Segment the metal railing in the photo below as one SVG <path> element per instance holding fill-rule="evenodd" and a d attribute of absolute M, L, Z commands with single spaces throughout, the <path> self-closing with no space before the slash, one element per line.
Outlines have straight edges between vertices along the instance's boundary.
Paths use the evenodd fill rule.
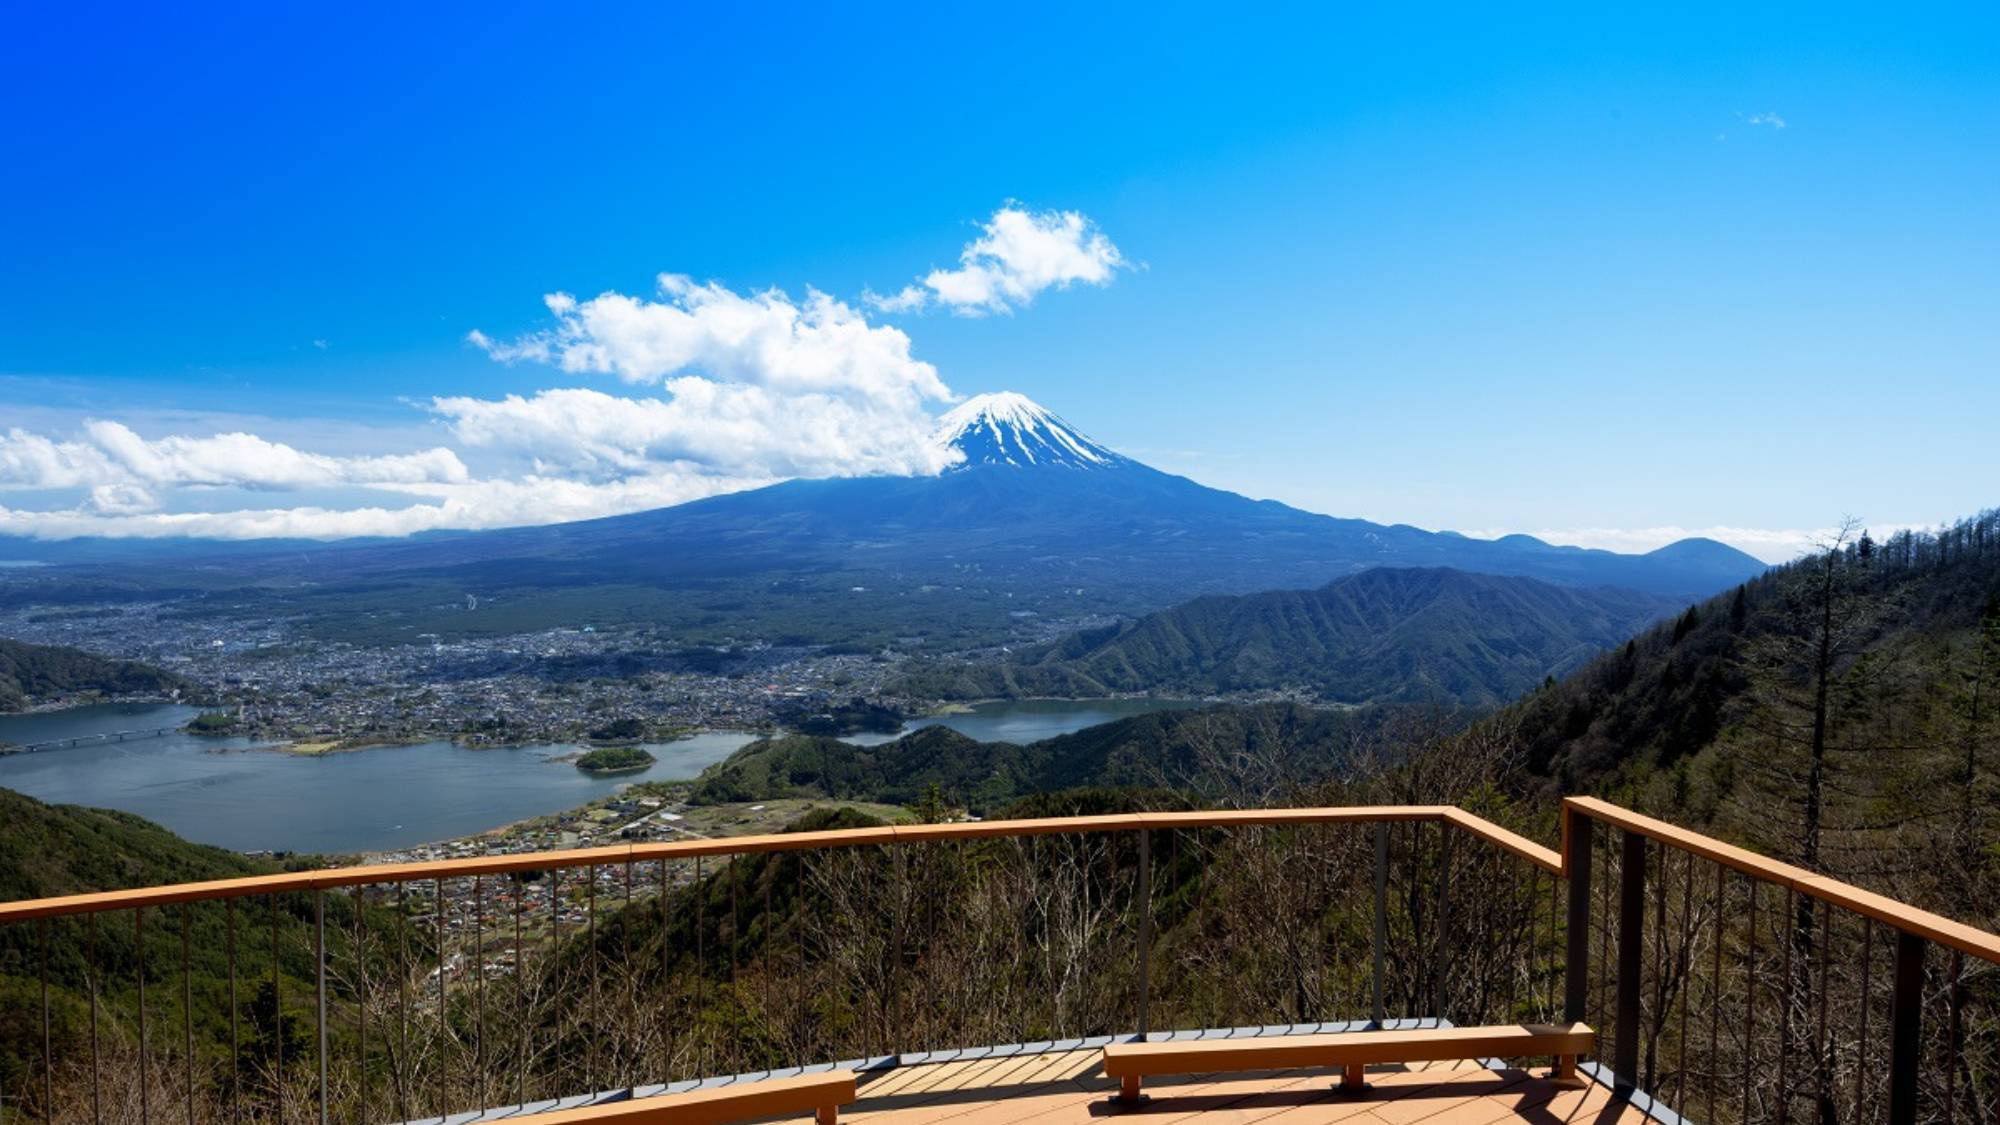
<path fill-rule="evenodd" d="M 1490 1022 L 1553 1017 L 1563 971 L 1560 855 L 1455 807 L 1417 806 L 1157 813 L 816 831 L 308 871 L 0 904 L 0 986 L 10 988 L 0 1053 L 0 1110 L 38 1121 L 423 1120 L 504 1107 L 569 1105 L 726 1074 L 851 1061 L 872 1065 L 917 1053 L 996 1043 L 1051 1043 L 1188 1028 L 1283 1025 L 1309 1027 L 1406 1018 Z"/>
<path fill-rule="evenodd" d="M 1843 1122 L 1994 1121 L 2000 1112 L 2000 1023 L 1995 1020 L 1992 965 L 2000 964 L 2000 936 L 1588 797 L 1565 801 L 1563 856 L 1570 890 L 1565 1017 L 1597 1023 L 1610 1062 L 1600 1073 L 1632 1101 L 1672 1107 L 1684 1116 L 1731 1125 L 1759 1121 L 1828 1125 Z"/>

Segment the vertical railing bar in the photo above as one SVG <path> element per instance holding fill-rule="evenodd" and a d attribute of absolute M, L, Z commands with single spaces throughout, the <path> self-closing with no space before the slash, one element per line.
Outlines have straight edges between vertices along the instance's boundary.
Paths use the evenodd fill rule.
<path fill-rule="evenodd" d="M 561 950 L 562 909 L 559 890 L 561 870 L 559 866 L 549 868 L 551 917 L 551 937 L 548 947 L 548 962 L 552 967 L 561 968 L 563 961 Z M 569 985 L 566 972 L 558 986 L 566 993 Z M 559 1098 L 563 1092 L 559 1089 L 556 1092 Z"/>
<path fill-rule="evenodd" d="M 515 996 L 516 1025 L 514 1029 L 515 1085 L 518 1106 L 526 1106 L 526 1090 L 527 1051 L 530 1032 L 527 1017 L 525 976 L 526 962 L 523 939 L 523 915 L 530 885 L 525 872 L 514 879 L 513 908 L 513 954 L 512 979 Z"/>
<path fill-rule="evenodd" d="M 895 1037 L 896 1033 L 905 1032 L 903 975 L 905 950 L 904 935 L 908 919 L 909 889 L 905 849 L 894 848 L 894 885 L 896 889 L 893 923 L 893 944 L 890 967 L 888 1010 L 888 1020 L 883 1029 L 885 1055 L 900 1055 L 904 1043 Z M 732 981 L 734 976 L 735 947 L 732 942 Z M 732 913 L 735 908 L 732 896 Z"/>
<path fill-rule="evenodd" d="M 1615 1049 L 1615 1014 L 1613 1010 L 1611 973 L 1614 962 L 1612 949 L 1613 927 L 1612 882 L 1613 864 L 1611 842 L 1607 837 L 1600 849 L 1604 876 L 1599 888 L 1599 959 L 1598 1002 L 1604 1026 L 1613 1028 L 1613 1044 Z"/>
<path fill-rule="evenodd" d="M 191 933 L 193 903 L 184 903 L 181 910 L 182 932 L 181 950 L 183 961 L 183 1038 L 185 1077 L 187 1085 L 185 1110 L 187 1125 L 195 1125 L 195 1063 L 192 1016 L 192 988 Z"/>
<path fill-rule="evenodd" d="M 1921 1042 L 1921 1013 L 1923 998 L 1925 940 L 1917 935 L 1897 929 L 1895 973 L 1891 1012 L 1889 1125 L 1914 1125 L 1917 1117 Z"/>
<path fill-rule="evenodd" d="M 1518 1022 L 1520 1014 L 1518 1007 L 1521 976 L 1526 970 L 1525 963 L 1509 957 L 1506 966 L 1506 1011 L 1502 1022 Z M 1524 864 L 1531 876 L 1525 898 L 1529 923 L 1528 943 L 1531 949 L 1533 938 L 1533 904 L 1536 899 L 1535 869 L 1532 865 Z M 1512 908 L 1514 903 L 1523 900 L 1514 896 L 1509 904 L 1510 908 L 1506 921 L 1510 930 L 1510 944 L 1521 935 L 1515 923 L 1516 916 Z M 1510 879 L 1509 886 L 1515 896 L 1520 896 L 1520 881 Z M 1495 916 L 1490 932 L 1497 929 L 1502 922 Z M 1508 862 L 1506 858 L 1495 856 L 1496 865 L 1504 865 Z M 1489 949 L 1497 948 L 1489 944 Z"/>
<path fill-rule="evenodd" d="M 1777 1097 L 1777 1118 L 1779 1125 L 1787 1125 L 1792 1101 L 1790 1066 L 1793 1009 L 1796 995 L 1797 982 L 1794 976 L 1794 948 L 1798 943 L 1800 931 L 1798 902 L 1796 888 L 1787 887 L 1783 920 L 1788 929 L 1784 936 L 1783 952 L 1780 963 L 1781 981 L 1779 992 L 1780 1011 Z M 1812 909 L 1809 900 L 1805 910 Z"/>
<path fill-rule="evenodd" d="M 1436 959 L 1430 966 L 1430 1012 L 1440 1027 L 1444 1027 L 1444 961 L 1450 957 L 1450 936 L 1447 932 L 1452 906 L 1452 826 L 1449 821 L 1438 821 L 1438 924 L 1438 940 L 1436 944 Z"/>
<path fill-rule="evenodd" d="M 410 1119 L 408 1087 L 412 1063 L 409 1051 L 409 968 L 407 883 L 399 879 L 396 884 L 396 904 L 398 947 L 397 965 L 398 989 L 398 1062 L 395 1069 L 396 1095 L 399 1117 L 403 1120 Z"/>
<path fill-rule="evenodd" d="M 1943 1117 L 1947 1125 L 1955 1121 L 1957 1075 L 1962 1047 L 1962 997 L 1960 984 L 1963 970 L 1963 952 L 1954 949 L 1948 965 L 1948 975 L 1946 991 L 1947 1017 L 1947 1049 L 1945 1055 L 1945 1100 Z"/>
<path fill-rule="evenodd" d="M 99 1012 L 99 978 L 100 968 L 97 958 L 98 932 L 97 914 L 92 912 L 87 915 L 86 961 L 89 996 L 91 1091 L 93 1125 L 102 1125 Z M 234 971 L 232 930 L 231 963 L 232 1030 L 234 1015 Z M 232 1060 L 236 1054 L 232 1041 Z"/>
<path fill-rule="evenodd" d="M 760 990 L 764 1003 L 769 1006 L 772 982 L 769 966 L 774 940 L 773 917 L 771 909 L 771 890 L 776 874 L 776 859 L 768 853 L 763 861 L 762 896 L 762 912 L 763 934 L 759 944 L 759 958 Z"/>
<path fill-rule="evenodd" d="M 1042 873 L 1052 880 L 1050 893 L 1046 895 L 1043 921 L 1045 950 L 1044 967 L 1049 1004 L 1049 1040 L 1059 1039 L 1057 1028 L 1059 1020 L 1059 990 L 1055 961 L 1054 872 L 1052 864 L 1043 860 L 1043 850 L 1053 851 L 1053 838 L 1037 836 L 1030 840 L 1031 871 Z"/>
<path fill-rule="evenodd" d="M 438 1043 L 435 1069 L 436 1081 L 437 1116 L 442 1120 L 448 1116 L 450 1107 L 449 1079 L 450 1069 L 446 1061 L 446 1055 L 451 1043 L 448 1009 L 447 950 L 445 907 L 446 893 L 444 876 L 440 874 L 433 881 L 435 923 L 434 938 L 437 961 L 438 997 Z"/>
<path fill-rule="evenodd" d="M 793 930 L 796 962 L 794 1000 L 798 1012 L 802 1016 L 806 1006 L 807 985 L 806 981 L 805 912 L 805 876 L 806 852 L 799 852 L 794 857 L 794 911 Z M 810 1036 L 811 1025 L 801 1017 L 798 1062 L 802 1068 L 809 1063 L 811 1047 Z M 963 842 L 959 840 L 957 852 L 962 869 Z"/>
<path fill-rule="evenodd" d="M 54 1111 L 54 1058 L 52 1046 L 52 1026 L 50 1002 L 49 969 L 52 925 L 48 918 L 41 918 L 38 923 L 40 940 L 40 995 L 44 1092 L 43 1116 L 44 1122 L 52 1122 Z"/>
<path fill-rule="evenodd" d="M 139 1055 L 141 1120 L 142 1124 L 150 1122 L 150 1068 L 145 991 L 146 969 L 143 917 L 145 908 L 140 906 L 134 909 L 137 992 L 137 1018 L 139 1038 Z M 273 901 L 275 911 L 275 895 Z"/>
<path fill-rule="evenodd" d="M 1618 919 L 1618 965 L 1614 1084 L 1618 1094 L 1628 1099 L 1639 1077 L 1639 1040 L 1641 1020 L 1644 921 L 1647 856 L 1647 840 L 1642 834 L 1627 829 L 1623 834 L 1620 862 L 1620 905 Z"/>
<path fill-rule="evenodd" d="M 328 1125 L 329 1117 L 328 1054 L 328 1037 L 326 1003 L 326 970 L 324 904 L 324 889 L 314 889 L 316 1022 L 316 1036 L 318 1059 L 318 1108 L 320 1125 Z"/>
<path fill-rule="evenodd" d="M 1742 1110 L 1741 1122 L 1749 1122 L 1755 1068 L 1751 1050 L 1755 1040 L 1755 1003 L 1758 979 L 1757 948 L 1757 913 L 1759 885 L 1755 878 L 1745 875 L 1747 902 L 1747 975 L 1745 999 L 1745 1015 Z"/>
<path fill-rule="evenodd" d="M 1590 952 L 1590 908 L 1594 823 L 1587 815 L 1565 810 L 1566 833 L 1563 868 L 1568 884 L 1564 1014 L 1565 1022 L 1585 1022 L 1589 988 Z"/>
<path fill-rule="evenodd" d="M 1666 1008 L 1666 935 L 1668 915 L 1668 848 L 1663 844 L 1648 850 L 1656 890 L 1652 897 L 1655 916 L 1652 938 L 1654 983 L 1652 1017 L 1650 1021 L 1642 1020 L 1642 1026 L 1647 1026 L 1649 1033 L 1645 1035 L 1644 1081 L 1639 1086 L 1649 1093 L 1658 1093 L 1657 1044 L 1659 1036 L 1664 1034 L 1669 1013 Z"/>
<path fill-rule="evenodd" d="M 1819 1007 L 1814 1047 L 1817 1096 L 1822 1112 L 1830 1111 L 1832 1106 L 1832 1083 L 1830 1049 L 1828 1038 L 1828 1002 L 1830 990 L 1829 965 L 1833 908 L 1829 903 L 1820 907 L 1821 931 L 1819 948 L 1818 993 Z"/>
<path fill-rule="evenodd" d="M 475 982 L 475 1037 L 474 1068 L 476 1079 L 478 1109 L 483 1110 L 488 1107 L 490 1100 L 489 1087 L 484 1049 L 485 1039 L 484 916 L 483 876 L 475 875 L 473 882 L 474 898 L 475 948 L 474 952 Z"/>
<path fill-rule="evenodd" d="M 603 1036 L 603 1018 L 601 1000 L 598 944 L 595 939 L 596 893 L 599 871 L 596 866 L 587 865 L 582 869 L 586 883 L 586 950 L 589 963 L 589 1022 L 590 1032 L 586 1056 L 586 1082 L 587 1092 L 594 1095 L 601 1089 L 598 1079 L 599 1044 Z"/>
<path fill-rule="evenodd" d="M 626 975 L 627 987 L 625 991 L 633 1044 L 638 1044 L 639 1008 L 636 992 L 638 977 L 636 963 L 632 955 L 632 933 L 634 926 L 634 863 L 629 857 L 624 863 L 624 896 L 620 912 L 621 948 L 621 968 Z M 628 1090 L 638 1087 L 642 1052 L 635 1049 L 627 1053 L 626 1084 Z"/>
<path fill-rule="evenodd" d="M 226 953 L 228 973 L 228 1000 L 230 1011 L 230 1082 L 229 1105 L 231 1122 L 240 1121 L 240 1103 L 241 1067 L 238 1061 L 240 1049 L 239 1022 L 236 912 L 233 899 L 225 899 L 226 941 Z"/>
<path fill-rule="evenodd" d="M 660 1086 L 674 1080 L 674 1018 L 668 1009 L 668 990 L 674 974 L 674 949 L 666 931 L 666 862 L 660 860 Z"/>
<path fill-rule="evenodd" d="M 359 1120 L 369 1120 L 370 1082 L 368 1040 L 368 1019 L 371 996 L 368 949 L 364 935 L 368 931 L 365 910 L 365 889 L 358 888 L 349 892 L 349 902 L 354 915 L 355 937 L 350 943 L 350 950 L 355 962 L 356 1004 L 358 1029 L 357 1058 L 357 1091 L 356 1114 Z"/>
<path fill-rule="evenodd" d="M 696 1011 L 705 1002 L 707 979 L 707 964 L 705 956 L 705 924 L 706 902 L 708 891 L 703 875 L 703 856 L 697 855 L 694 861 L 695 866 L 693 887 L 696 901 L 696 964 L 694 980 L 695 993 L 694 1004 Z M 695 1059 L 698 1069 L 707 1057 L 706 1036 L 697 1037 L 695 1045 Z"/>
<path fill-rule="evenodd" d="M 278 1120 L 282 1123 L 284 1113 L 282 984 L 281 975 L 280 916 L 279 896 L 275 892 L 270 896 L 271 914 L 271 942 L 274 1025 L 278 1032 L 274 1036 L 274 1103 Z"/>
<path fill-rule="evenodd" d="M 1869 1011 L 1872 1001 L 1872 969 L 1874 945 L 1873 931 L 1874 921 L 1871 916 L 1863 916 L 1862 967 L 1859 989 L 1859 1029 L 1857 1035 L 1857 1061 L 1853 1116 L 1857 1122 L 1862 1118 L 1868 1070 L 1868 1033 Z"/>
<path fill-rule="evenodd" d="M 1563 894 L 1565 880 L 1560 873 L 1551 873 L 1549 879 L 1550 889 L 1548 919 L 1549 957 L 1553 960 L 1561 946 L 1560 932 Z M 1544 980 L 1545 1011 L 1550 1022 L 1557 1020 L 1559 1012 L 1557 991 L 1559 974 L 1552 960 L 1540 966 Z"/>
<path fill-rule="evenodd" d="M 1151 833 L 1142 827 L 1139 831 L 1139 865 L 1137 899 L 1139 912 L 1138 927 L 1138 997 L 1137 1030 L 1141 1041 L 1145 1041 L 1149 1033 L 1150 999 L 1150 965 L 1152 940 Z"/>
<path fill-rule="evenodd" d="M 1719 1065 L 1719 1017 L 1722 1004 L 1723 980 L 1723 946 L 1726 932 L 1723 921 L 1726 902 L 1727 868 L 1719 862 L 1714 862 L 1716 880 L 1712 918 L 1714 930 L 1713 972 L 1710 985 L 1708 1059 L 1705 1071 L 1707 1076 L 1706 1119 L 1711 1123 L 1717 1120 L 1715 1107 L 1717 1090 L 1721 1080 Z"/>
<path fill-rule="evenodd" d="M 1681 942 L 1678 960 L 1680 1009 L 1677 1048 L 1674 1106 L 1685 1106 L 1685 1085 L 1687 1069 L 1688 1028 L 1693 986 L 1693 965 L 1695 934 L 1693 906 L 1693 887 L 1695 879 L 1695 855 L 1691 852 L 1683 852 L 1683 897 L 1680 930 Z M 1666 849 L 1663 844 L 1662 851 L 1663 873 Z"/>
<path fill-rule="evenodd" d="M 1387 891 L 1389 824 L 1385 821 L 1378 821 L 1373 825 L 1374 845 L 1374 888 L 1372 947 L 1372 1019 L 1377 1028 L 1386 1024 L 1386 1004 L 1385 985 L 1387 930 Z"/>

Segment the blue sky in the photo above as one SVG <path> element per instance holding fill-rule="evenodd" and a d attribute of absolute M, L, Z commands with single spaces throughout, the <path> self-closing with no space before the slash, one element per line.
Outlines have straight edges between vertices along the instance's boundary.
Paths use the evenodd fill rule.
<path fill-rule="evenodd" d="M 1770 558 L 1850 512 L 1879 527 L 1939 521 L 2000 502 L 1993 436 L 2000 391 L 2000 23 L 1993 6 L 1517 12 L 1485 5 L 1382 14 L 1315 6 L 1214 15 L 1208 6 L 1075 10 L 515 8 L 487 6 L 286 10 L 47 7 L 17 14 L 0 48 L 0 97 L 9 108 L 0 214 L 0 530 L 34 534 L 373 530 L 336 512 L 446 505 L 465 523 L 513 522 L 525 510 L 594 514 L 802 472 L 876 471 L 917 457 L 897 444 L 957 395 L 1019 389 L 1112 446 L 1204 481 L 1341 515 L 1631 548 L 1710 528 Z M 606 342 L 543 305 L 550 292 L 685 309 L 655 287 L 664 272 L 749 302 L 773 288 L 802 310 L 818 290 L 869 343 L 849 385 L 806 384 L 719 357 L 634 372 L 541 361 Z M 1035 222 L 1072 213 L 1116 250 L 1103 276 L 1034 283 L 998 304 L 967 308 L 925 289 L 1011 203 Z M 915 285 L 926 306 L 885 312 L 865 300 Z M 835 438 L 800 436 L 784 423 L 823 418 Z"/>

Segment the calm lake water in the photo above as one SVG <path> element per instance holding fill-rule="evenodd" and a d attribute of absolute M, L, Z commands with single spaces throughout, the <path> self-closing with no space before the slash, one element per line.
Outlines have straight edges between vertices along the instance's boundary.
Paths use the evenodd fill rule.
<path fill-rule="evenodd" d="M 0 785 L 52 803 L 70 803 L 133 812 L 191 839 L 238 850 L 289 850 L 333 853 L 388 849 L 475 833 L 511 822 L 579 806 L 634 781 L 690 778 L 751 740 L 751 734 L 712 732 L 669 744 L 648 746 L 659 761 L 647 771 L 596 778 L 554 758 L 577 750 L 567 745 L 472 750 L 444 742 L 309 757 L 256 750 L 250 740 L 198 738 L 177 733 L 163 737 L 0 756 Z M 194 708 L 170 705 L 98 705 L 36 715 L 0 716 L 0 739 L 18 744 L 135 728 L 178 726 L 197 714 Z"/>
<path fill-rule="evenodd" d="M 751 734 L 712 731 L 672 743 L 647 746 L 659 761 L 644 772 L 595 777 L 554 759 L 577 751 L 573 745 L 550 745 L 474 750 L 441 741 L 310 757 L 258 750 L 251 740 L 200 738 L 176 732 L 162 737 L 0 756 L 0 785 L 52 803 L 77 804 L 133 812 L 193 840 L 234 849 L 338 853 L 392 849 L 471 834 L 581 805 L 634 781 L 688 779 L 753 740 Z M 1192 706 L 1191 702 L 1143 699 L 1088 701 L 1033 700 L 980 704 L 967 713 L 913 720 L 904 730 L 943 724 L 981 741 L 1031 742 L 1149 711 Z M 181 726 L 198 712 L 182 705 L 110 705 L 0 718 L 0 740 L 21 744 L 112 731 Z M 895 736 L 863 734 L 846 740 L 859 745 L 879 744 Z"/>
<path fill-rule="evenodd" d="M 1199 706 L 1198 701 L 1158 699 L 1122 699 L 1114 700 L 1016 700 L 975 704 L 969 712 L 917 719 L 905 724 L 902 733 L 934 725 L 947 726 L 978 741 L 1001 741 L 1023 744 L 1074 732 L 1084 728 L 1140 714 Z M 855 734 L 843 740 L 856 745 L 878 745 L 899 735 L 877 734 Z"/>

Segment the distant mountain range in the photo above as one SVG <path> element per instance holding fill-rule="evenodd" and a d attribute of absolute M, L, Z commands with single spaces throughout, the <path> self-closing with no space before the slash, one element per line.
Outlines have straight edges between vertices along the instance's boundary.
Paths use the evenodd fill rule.
<path fill-rule="evenodd" d="M 323 545 L 217 545 L 206 556 L 188 545 L 75 543 L 64 549 L 89 565 L 17 568 L 0 576 L 0 599 L 151 596 L 164 589 L 205 596 L 225 592 L 247 612 L 267 608 L 369 631 L 361 639 L 508 631 L 572 624 L 644 620 L 683 630 L 691 640 L 763 635 L 806 643 L 866 642 L 916 634 L 947 644 L 1003 636 L 1009 623 L 1034 614 L 1143 613 L 1199 596 L 1315 586 L 1374 566 L 1437 567 L 1534 578 L 1566 586 L 1612 586 L 1684 600 L 1707 596 L 1766 569 L 1758 560 L 1717 542 L 1690 538 L 1641 556 L 1550 545 L 1523 535 L 1494 540 L 1325 516 L 1200 485 L 1117 454 L 1020 395 L 976 397 L 949 413 L 938 436 L 961 455 L 956 466 L 936 476 L 804 479 L 620 517 L 548 526 Z M 65 553 L 24 544 L 0 553 L 61 561 Z"/>
<path fill-rule="evenodd" d="M 1117 626 L 1078 633 L 1008 661 L 945 665 L 915 674 L 908 685 L 913 693 L 938 698 L 986 698 L 1000 696 L 1095 696 L 1131 692 L 1199 694 L 1300 688 L 1332 701 L 1354 704 L 1432 700 L 1482 708 L 1509 701 L 1552 676 L 1561 677 L 1681 605 L 1674 599 L 1610 587 L 1566 588 L 1527 578 L 1474 574 L 1446 568 L 1374 568 L 1313 589 L 1203 598 Z"/>

